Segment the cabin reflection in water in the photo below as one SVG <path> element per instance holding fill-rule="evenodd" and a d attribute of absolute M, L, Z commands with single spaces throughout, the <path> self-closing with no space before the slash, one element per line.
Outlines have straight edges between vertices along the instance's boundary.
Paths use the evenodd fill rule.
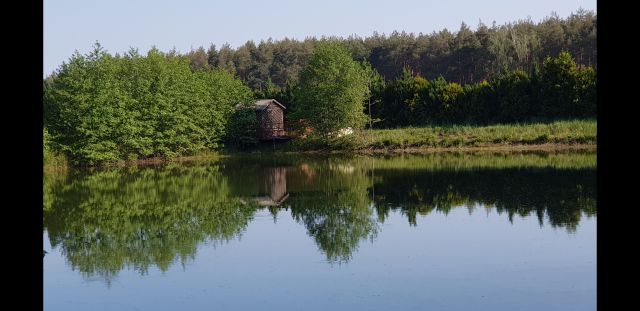
<path fill-rule="evenodd" d="M 263 175 L 263 186 L 261 190 L 263 195 L 256 198 L 258 204 L 262 206 L 278 206 L 284 202 L 289 197 L 289 193 L 287 192 L 286 173 L 286 167 L 271 167 L 269 168 L 264 168 L 262 173 Z"/>

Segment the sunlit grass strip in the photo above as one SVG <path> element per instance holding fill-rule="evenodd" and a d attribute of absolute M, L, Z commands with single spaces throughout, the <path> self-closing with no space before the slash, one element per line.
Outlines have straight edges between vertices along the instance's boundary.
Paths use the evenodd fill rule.
<path fill-rule="evenodd" d="M 54 170 L 58 171 L 61 170 L 65 170 L 68 166 L 68 161 L 66 157 L 62 154 L 55 153 L 50 151 L 45 151 L 43 155 L 43 163 L 45 171 L 50 170 Z"/>
<path fill-rule="evenodd" d="M 503 145 L 563 144 L 597 144 L 597 120 L 575 120 L 573 121 L 560 121 L 548 123 L 515 124 L 483 126 L 450 126 L 416 127 L 396 129 L 388 129 L 368 131 L 363 131 L 359 138 L 367 148 L 404 148 L 427 147 L 477 147 Z"/>

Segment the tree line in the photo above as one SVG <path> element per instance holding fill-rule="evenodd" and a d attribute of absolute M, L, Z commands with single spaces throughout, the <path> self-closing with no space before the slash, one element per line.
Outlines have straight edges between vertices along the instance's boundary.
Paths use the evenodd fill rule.
<path fill-rule="evenodd" d="M 124 56 L 111 56 L 98 45 L 87 55 L 74 54 L 53 76 L 44 81 L 44 122 L 45 155 L 57 150 L 70 157 L 71 163 L 91 165 L 121 160 L 188 155 L 220 147 L 222 143 L 255 145 L 256 118 L 252 110 L 235 110 L 236 105 L 249 105 L 254 98 L 274 98 L 288 106 L 288 121 L 305 119 L 322 139 L 333 140 L 337 130 L 348 127 L 360 130 L 368 123 L 380 128 L 450 124 L 480 124 L 522 122 L 544 119 L 596 118 L 596 74 L 592 67 L 579 67 L 569 52 L 561 52 L 558 57 L 546 57 L 540 69 L 537 65 L 530 73 L 521 70 L 504 71 L 487 81 L 463 86 L 440 77 L 429 81 L 406 68 L 396 80 L 387 81 L 369 64 L 354 61 L 339 41 L 325 41 L 318 45 L 308 66 L 301 72 L 301 79 L 281 89 L 270 82 L 265 90 L 252 92 L 242 81 L 221 69 L 192 70 L 186 57 L 151 49 L 144 58 L 133 49 Z"/>
<path fill-rule="evenodd" d="M 469 84 L 463 86 L 455 82 L 448 82 L 442 77 L 430 80 L 424 78 L 405 68 L 399 77 L 389 82 L 375 78 L 371 90 L 371 116 L 376 122 L 376 126 L 382 128 L 433 125 L 434 124 L 487 124 L 525 122 L 545 120 L 577 118 L 596 118 L 596 72 L 590 67 L 579 68 L 569 52 L 561 52 L 558 57 L 546 57 L 540 69 L 536 66 L 530 73 L 522 70 L 505 71 L 479 83 Z"/>
<path fill-rule="evenodd" d="M 326 76 L 319 80 L 335 85 L 339 80 L 342 85 L 347 85 L 347 78 L 360 74 L 361 80 L 350 82 L 352 86 L 348 91 L 335 90 L 327 91 L 323 97 L 316 96 L 309 99 L 305 90 L 315 89 L 323 84 L 313 81 L 311 88 L 307 77 L 281 88 L 269 82 L 266 89 L 253 92 L 257 98 L 273 98 L 287 105 L 288 119 L 308 118 L 312 121 L 322 115 L 322 110 L 339 111 L 345 110 L 338 107 L 347 104 L 361 110 L 350 114 L 361 121 L 341 125 L 357 128 L 368 123 L 361 116 L 370 116 L 374 128 L 382 128 L 452 124 L 464 124 L 483 125 L 501 123 L 530 122 L 564 119 L 588 119 L 597 117 L 597 90 L 596 71 L 590 66 L 580 66 L 569 52 L 563 51 L 556 57 L 547 56 L 540 65 L 534 66 L 531 71 L 517 70 L 512 71 L 506 70 L 478 83 L 462 85 L 456 82 L 449 82 L 442 76 L 430 80 L 405 67 L 397 79 L 387 80 L 368 63 L 361 63 L 358 73 L 335 77 Z M 339 103 L 326 93 L 349 94 L 354 96 L 341 98 Z M 315 123 L 337 122 L 341 118 L 334 112 L 331 119 Z M 320 73 L 319 69 L 308 66 L 315 73 Z M 343 47 L 342 55 L 348 53 Z M 341 49 L 335 44 L 333 49 Z M 364 87 L 365 91 L 356 91 Z"/>
<path fill-rule="evenodd" d="M 192 155 L 202 151 L 215 150 L 224 144 L 255 145 L 256 120 L 252 111 L 235 109 L 240 105 L 250 105 L 254 98 L 274 98 L 287 106 L 287 121 L 306 119 L 321 140 L 333 141 L 339 130 L 350 127 L 358 131 L 368 124 L 381 128 L 459 123 L 476 124 L 519 122 L 545 119 L 596 118 L 596 72 L 590 65 L 596 50 L 587 38 L 595 37 L 595 14 L 581 10 L 565 20 L 553 16 L 538 24 L 522 21 L 488 29 L 488 42 L 502 42 L 490 38 L 508 30 L 512 38 L 520 38 L 519 31 L 530 24 L 531 33 L 561 33 L 563 39 L 552 49 L 544 43 L 516 58 L 498 53 L 464 55 L 465 44 L 454 45 L 463 33 L 475 39 L 484 27 L 474 32 L 460 30 L 447 44 L 446 59 L 469 60 L 471 65 L 486 63 L 484 74 L 472 74 L 461 80 L 449 68 L 463 68 L 452 62 L 441 68 L 427 52 L 410 52 L 413 58 L 430 64 L 424 68 L 406 60 L 406 54 L 388 52 L 388 58 L 401 70 L 397 73 L 373 55 L 385 46 L 400 47 L 392 43 L 398 35 L 366 38 L 362 42 L 378 42 L 381 46 L 372 45 L 370 52 L 354 53 L 355 39 L 332 38 L 278 41 L 292 44 L 284 53 L 267 52 L 270 43 L 261 43 L 257 48 L 223 52 L 212 49 L 206 54 L 203 49 L 183 55 L 174 50 L 164 53 L 153 47 L 145 56 L 133 48 L 123 55 L 107 53 L 97 42 L 92 52 L 82 55 L 77 52 L 43 82 L 45 153 L 64 153 L 72 164 L 92 165 L 123 160 Z M 418 36 L 434 47 L 439 35 Z M 518 51 L 514 48 L 497 49 L 491 44 L 489 51 Z M 547 36 L 522 35 L 527 41 Z M 418 48 L 417 40 L 403 50 Z"/>
<path fill-rule="evenodd" d="M 404 69 L 408 68 L 416 74 L 431 80 L 441 76 L 446 80 L 463 85 L 483 81 L 504 70 L 518 70 L 531 71 L 536 64 L 540 65 L 546 56 L 557 57 L 561 51 L 567 51 L 574 55 L 579 66 L 589 66 L 597 68 L 597 15 L 592 11 L 580 9 L 563 19 L 554 13 L 538 22 L 527 19 L 500 25 L 487 26 L 480 21 L 475 31 L 463 22 L 456 32 L 445 29 L 427 34 L 418 34 L 395 31 L 388 35 L 376 33 L 368 37 L 350 36 L 346 38 L 337 37 L 323 38 L 308 37 L 303 40 L 286 38 L 281 40 L 248 41 L 237 49 L 226 43 L 219 47 L 213 44 L 208 48 L 200 47 L 187 53 L 192 69 L 221 68 L 237 76 L 254 90 L 264 90 L 269 82 L 281 88 L 286 86 L 288 82 L 298 80 L 301 72 L 308 64 L 316 44 L 324 39 L 336 40 L 343 43 L 355 61 L 366 61 L 386 79 L 394 79 L 402 75 Z"/>

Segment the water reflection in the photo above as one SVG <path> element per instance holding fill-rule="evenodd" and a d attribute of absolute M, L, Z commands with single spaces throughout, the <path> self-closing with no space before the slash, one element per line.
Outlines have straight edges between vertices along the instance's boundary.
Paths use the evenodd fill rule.
<path fill-rule="evenodd" d="M 72 173 L 68 176 L 45 176 L 45 198 L 44 221 L 52 247 L 59 247 L 73 268 L 88 276 L 96 274 L 108 278 L 115 275 L 126 265 L 144 274 L 152 264 L 165 272 L 177 257 L 183 263 L 195 254 L 198 243 L 208 240 L 219 242 L 226 241 L 239 235 L 248 224 L 257 207 L 229 195 L 230 191 L 227 181 L 216 166 L 202 167 L 188 167 L 172 165 L 160 169 L 146 168 L 133 168 L 91 173 L 83 172 Z"/>
<path fill-rule="evenodd" d="M 375 239 L 390 212 L 398 211 L 405 215 L 410 226 L 419 225 L 418 214 L 425 216 L 435 211 L 447 214 L 452 208 L 468 208 L 471 213 L 477 208 L 494 209 L 506 215 L 505 220 L 512 221 L 514 216 L 536 216 L 541 226 L 561 227 L 572 233 L 583 215 L 596 216 L 595 154 L 525 154 L 505 156 L 464 154 L 381 158 L 361 157 L 256 157 L 228 158 L 216 163 L 170 164 L 158 167 L 136 167 L 99 171 L 71 171 L 64 174 L 44 174 L 44 222 L 52 247 L 59 248 L 71 266 L 87 277 L 97 276 L 109 280 L 126 266 L 144 274 L 153 265 L 165 272 L 175 262 L 183 263 L 194 258 L 198 244 L 205 242 L 220 243 L 239 237 L 259 210 L 268 209 L 274 216 L 291 217 L 305 228 L 329 262 L 345 262 L 353 257 L 362 241 Z"/>
<path fill-rule="evenodd" d="M 289 195 L 287 191 L 286 175 L 287 169 L 286 167 L 270 167 L 262 169 L 262 175 L 264 195 L 255 199 L 260 206 L 279 206 L 287 199 Z"/>
<path fill-rule="evenodd" d="M 590 216 L 595 215 L 596 207 L 595 170 L 559 170 L 543 168 L 519 169 L 520 168 L 474 171 L 438 171 L 422 172 L 393 170 L 376 172 L 381 178 L 370 191 L 372 196 L 375 188 L 375 201 L 380 221 L 384 221 L 390 210 L 400 210 L 406 215 L 411 226 L 417 224 L 417 213 L 424 216 L 435 210 L 447 214 L 453 207 L 466 206 L 472 212 L 478 204 L 488 209 L 496 208 L 499 213 L 506 213 L 511 222 L 515 215 L 524 216 L 536 215 L 542 227 L 546 215 L 550 224 L 555 227 L 564 227 L 570 232 L 574 232 L 583 213 Z"/>

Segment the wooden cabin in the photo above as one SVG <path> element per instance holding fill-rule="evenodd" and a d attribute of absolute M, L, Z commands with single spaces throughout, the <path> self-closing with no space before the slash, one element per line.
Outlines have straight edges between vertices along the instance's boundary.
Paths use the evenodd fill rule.
<path fill-rule="evenodd" d="M 268 140 L 285 138 L 284 121 L 284 111 L 286 107 L 274 99 L 261 99 L 256 101 L 253 107 L 256 112 L 259 127 L 258 130 L 258 138 L 262 140 Z"/>

